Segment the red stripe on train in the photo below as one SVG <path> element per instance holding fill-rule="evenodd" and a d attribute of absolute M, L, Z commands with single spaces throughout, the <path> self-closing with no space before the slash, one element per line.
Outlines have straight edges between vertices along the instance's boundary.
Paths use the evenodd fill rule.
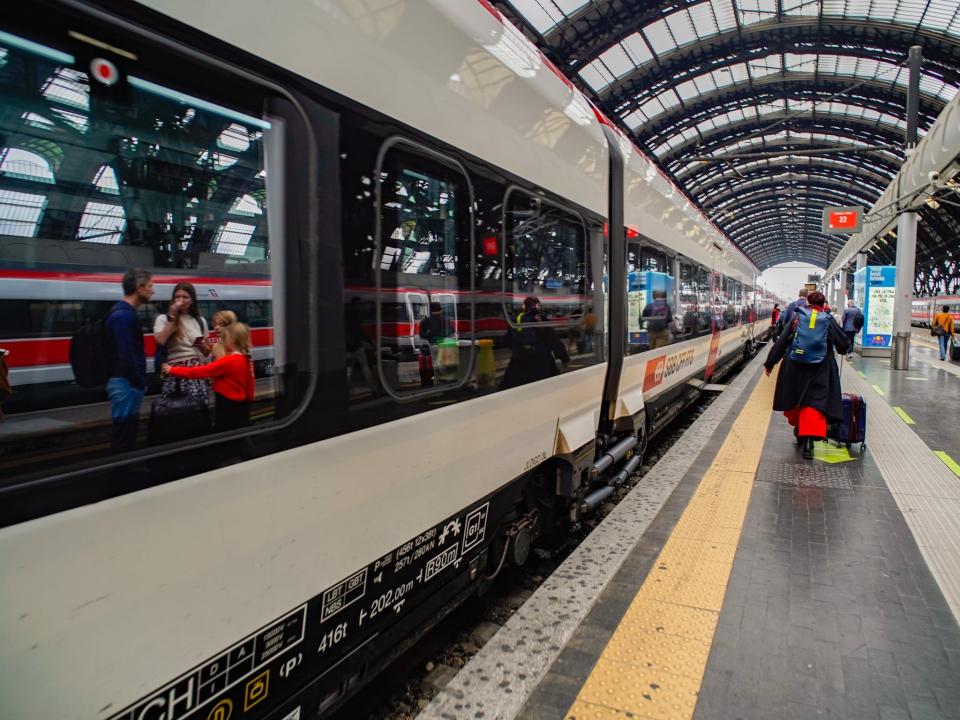
<path fill-rule="evenodd" d="M 120 284 L 122 277 L 122 273 L 77 273 L 58 271 L 0 269 L 0 279 L 38 279 L 86 282 L 110 282 Z M 189 282 L 195 285 L 232 285 L 271 286 L 271 280 L 259 278 L 224 277 L 184 276 L 153 275 L 154 284 L 176 284 L 182 282 Z"/>
<path fill-rule="evenodd" d="M 70 338 L 39 338 L 37 339 L 19 339 L 2 341 L 5 348 L 10 351 L 6 361 L 11 368 L 69 364 L 69 356 Z M 273 328 L 257 328 L 251 330 L 251 340 L 254 347 L 264 347 L 273 345 Z M 144 335 L 145 354 L 151 358 L 156 353 L 156 344 L 152 335 Z"/>

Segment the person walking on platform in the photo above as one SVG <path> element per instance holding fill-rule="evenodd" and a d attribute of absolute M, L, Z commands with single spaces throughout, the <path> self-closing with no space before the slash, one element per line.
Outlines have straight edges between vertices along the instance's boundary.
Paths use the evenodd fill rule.
<path fill-rule="evenodd" d="M 843 410 L 839 372 L 832 350 L 845 355 L 850 347 L 850 341 L 834 318 L 824 309 L 825 299 L 823 293 L 816 291 L 810 293 L 806 299 L 807 305 L 796 308 L 791 324 L 785 327 L 779 338 L 770 351 L 764 366 L 766 374 L 770 375 L 775 365 L 783 358 L 784 362 L 777 377 L 773 409 L 783 412 L 792 426 L 805 458 L 813 458 L 813 440 L 826 438 L 828 423 L 842 420 Z"/>
<path fill-rule="evenodd" d="M 848 305 L 842 315 L 842 329 L 849 339 L 851 347 L 853 346 L 856 334 L 859 332 L 863 325 L 864 320 L 861 312 L 853 300 L 849 300 Z"/>
<path fill-rule="evenodd" d="M 805 288 L 801 288 L 798 294 L 798 298 L 787 305 L 782 317 L 781 327 L 788 327 L 792 321 L 794 313 L 796 312 L 797 308 L 808 306 L 808 295 L 809 291 Z"/>
<path fill-rule="evenodd" d="M 952 316 L 949 311 L 949 305 L 943 305 L 941 312 L 935 314 L 932 324 L 932 332 L 938 336 L 940 360 L 942 361 L 946 360 L 950 351 L 951 342 L 954 335 L 954 321 Z"/>

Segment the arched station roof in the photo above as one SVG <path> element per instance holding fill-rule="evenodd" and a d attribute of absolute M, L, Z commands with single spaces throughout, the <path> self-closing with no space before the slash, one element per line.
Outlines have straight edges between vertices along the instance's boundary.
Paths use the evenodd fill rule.
<path fill-rule="evenodd" d="M 903 163 L 908 75 L 906 64 L 908 47 L 919 44 L 923 51 L 918 128 L 921 138 L 960 88 L 960 4 L 952 0 L 533 0 L 492 0 L 607 116 L 619 125 L 761 269 L 795 259 L 827 267 L 847 238 L 822 234 L 820 214 L 823 205 L 872 205 Z M 942 263 L 960 228 L 960 207 L 944 204 L 921 212 L 916 265 Z M 875 262 L 892 262 L 890 242 L 874 249 Z"/>

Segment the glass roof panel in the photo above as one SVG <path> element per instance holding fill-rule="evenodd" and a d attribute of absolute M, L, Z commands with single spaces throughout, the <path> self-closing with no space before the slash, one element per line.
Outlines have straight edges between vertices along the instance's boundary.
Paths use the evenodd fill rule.
<path fill-rule="evenodd" d="M 625 74 L 635 67 L 633 62 L 621 44 L 614 45 L 600 56 L 600 58 L 608 70 L 610 74 L 615 77 L 619 77 Z"/>
<path fill-rule="evenodd" d="M 637 110 L 621 118 L 631 129 L 635 129 L 647 121 L 646 116 L 638 110 Z"/>
<path fill-rule="evenodd" d="M 611 83 L 615 78 L 599 58 L 581 69 L 578 74 L 594 91 L 598 92 Z"/>
<path fill-rule="evenodd" d="M 775 18 L 777 13 L 776 0 L 736 0 L 737 10 L 741 25 L 749 25 L 771 19 Z"/>
<path fill-rule="evenodd" d="M 685 101 L 710 91 L 711 88 L 702 83 L 699 85 L 693 80 L 688 80 L 676 86 L 675 90 L 681 99 Z"/>
<path fill-rule="evenodd" d="M 820 0 L 782 0 L 782 6 L 784 14 L 790 15 L 811 16 L 817 16 L 821 11 L 821 4 Z"/>
<path fill-rule="evenodd" d="M 590 0 L 511 0 L 511 4 L 529 23 L 533 27 L 542 35 L 547 34 L 571 15 L 585 5 Z"/>
<path fill-rule="evenodd" d="M 633 33 L 621 43 L 629 56 L 634 61 L 636 68 L 654 59 L 649 47 L 640 33 Z"/>
<path fill-rule="evenodd" d="M 0 235 L 6 235 L 22 237 L 34 237 L 39 223 L 40 217 L 46 205 L 47 199 L 45 195 L 4 190 L 0 190 Z"/>
<path fill-rule="evenodd" d="M 55 183 L 53 170 L 49 161 L 38 153 L 19 148 L 10 148 L 0 153 L 0 173 L 15 178 L 47 183 Z"/>
<path fill-rule="evenodd" d="M 643 33 L 656 55 L 664 55 L 675 49 L 677 45 L 668 27 L 665 19 L 660 19 L 648 25 L 643 28 Z"/>
<path fill-rule="evenodd" d="M 960 28 L 960 7 L 955 0 L 930 0 L 923 24 L 941 32 L 957 35 Z"/>
<path fill-rule="evenodd" d="M 105 244 L 119 244 L 121 240 L 126 224 L 126 219 L 123 207 L 119 205 L 89 201 L 86 205 L 78 227 L 77 240 Z"/>
<path fill-rule="evenodd" d="M 89 110 L 89 86 L 87 77 L 85 73 L 69 68 L 59 67 L 45 82 L 42 88 L 42 93 L 49 101 L 64 104 L 82 110 Z"/>
<path fill-rule="evenodd" d="M 671 14 L 666 17 L 666 21 L 672 35 L 678 47 L 697 39 L 702 34 L 716 34 L 718 31 L 712 14 L 707 7 L 707 16 L 709 25 L 695 27 L 689 11 L 685 9 Z"/>

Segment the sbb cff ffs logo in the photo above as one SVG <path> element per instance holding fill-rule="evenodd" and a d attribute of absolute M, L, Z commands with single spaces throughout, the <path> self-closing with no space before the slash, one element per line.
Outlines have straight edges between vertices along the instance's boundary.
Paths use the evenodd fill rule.
<path fill-rule="evenodd" d="M 661 356 L 647 363 L 643 386 L 643 391 L 645 392 L 661 384 L 664 379 L 693 364 L 695 354 L 693 348 L 668 356 Z"/>

